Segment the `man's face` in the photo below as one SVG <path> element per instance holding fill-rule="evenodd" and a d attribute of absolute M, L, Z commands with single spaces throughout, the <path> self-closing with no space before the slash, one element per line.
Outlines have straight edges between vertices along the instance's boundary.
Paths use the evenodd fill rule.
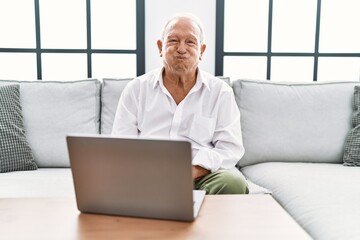
<path fill-rule="evenodd" d="M 164 37 L 164 42 L 158 40 L 158 46 L 160 53 L 163 58 L 164 65 L 166 70 L 170 71 L 176 74 L 184 74 L 195 73 L 199 62 L 201 58 L 206 46 L 200 44 L 200 31 L 198 27 L 190 21 L 186 19 L 177 19 L 170 23 L 167 31 Z"/>

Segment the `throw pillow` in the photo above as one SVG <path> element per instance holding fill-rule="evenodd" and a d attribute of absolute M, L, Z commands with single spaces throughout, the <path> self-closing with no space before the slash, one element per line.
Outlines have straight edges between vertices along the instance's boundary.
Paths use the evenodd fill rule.
<path fill-rule="evenodd" d="M 0 87 L 0 173 L 15 171 L 33 170 L 37 169 L 31 149 L 26 139 L 23 121 L 22 110 L 20 102 L 20 85 L 8 85 Z"/>
<path fill-rule="evenodd" d="M 346 139 L 345 143 L 343 160 L 345 166 L 360 166 L 360 86 L 355 86 L 354 96 L 353 107 L 352 123 L 353 127 L 349 133 Z"/>

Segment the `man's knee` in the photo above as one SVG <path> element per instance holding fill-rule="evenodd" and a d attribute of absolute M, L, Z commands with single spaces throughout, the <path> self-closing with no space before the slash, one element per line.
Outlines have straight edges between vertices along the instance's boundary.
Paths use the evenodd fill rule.
<path fill-rule="evenodd" d="M 221 190 L 219 194 L 247 194 L 248 190 L 246 181 L 241 174 L 236 172 L 237 171 L 222 171 L 219 175 L 219 182 L 223 183 L 223 187 Z"/>
<path fill-rule="evenodd" d="M 207 194 L 248 194 L 248 189 L 246 181 L 240 172 L 220 170 L 220 171 L 209 174 L 210 175 L 203 178 L 205 179 L 200 180 L 198 185 L 199 189 L 206 190 Z"/>

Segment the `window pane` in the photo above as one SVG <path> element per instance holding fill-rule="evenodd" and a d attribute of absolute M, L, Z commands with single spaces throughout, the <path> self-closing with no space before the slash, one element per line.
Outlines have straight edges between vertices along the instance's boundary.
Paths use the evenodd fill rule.
<path fill-rule="evenodd" d="M 231 77 L 232 80 L 241 79 L 257 79 L 261 80 L 266 79 L 267 59 L 266 57 L 239 57 L 225 56 L 224 59 L 224 76 Z"/>
<path fill-rule="evenodd" d="M 360 58 L 352 57 L 319 57 L 318 74 L 318 81 L 344 81 L 348 80 L 353 81 L 360 81 Z"/>
<path fill-rule="evenodd" d="M 37 80 L 36 59 L 36 53 L 0 53 L 0 79 L 19 80 Z"/>
<path fill-rule="evenodd" d="M 92 76 L 95 78 L 131 78 L 136 77 L 136 54 L 92 54 L 92 72 L 93 70 Z"/>
<path fill-rule="evenodd" d="M 225 0 L 224 25 L 224 52 L 248 52 L 252 51 L 257 52 L 266 52 L 267 50 L 268 17 L 268 10 L 269 0 L 254 0 L 250 1 L 244 0 Z"/>
<path fill-rule="evenodd" d="M 273 14 L 272 45 L 272 52 L 313 52 L 315 44 L 316 11 L 317 5 L 317 1 L 311 0 L 292 1 L 286 0 L 275 0 L 273 6 Z"/>
<path fill-rule="evenodd" d="M 11 0 L 6 1 L 0 1 L 0 31 L 1 35 L 0 40 L 0 48 L 35 48 L 36 46 L 35 39 L 36 41 L 35 32 L 34 1 L 24 0 Z"/>
<path fill-rule="evenodd" d="M 272 57 L 271 66 L 271 80 L 278 81 L 306 82 L 310 82 L 313 81 L 313 73 L 314 57 Z"/>
<path fill-rule="evenodd" d="M 105 1 L 101 0 L 92 0 L 91 4 L 92 48 L 99 49 L 136 49 L 136 1 L 132 0 L 123 1 L 113 0 L 109 0 Z"/>
<path fill-rule="evenodd" d="M 346 0 L 336 1 L 324 0 L 320 2 L 322 7 L 321 12 L 320 39 L 319 48 L 320 52 L 341 52 L 345 53 L 352 52 L 360 53 L 360 29 L 359 31 L 360 15 L 359 13 L 360 9 L 360 0 Z"/>
<path fill-rule="evenodd" d="M 86 1 L 82 0 L 40 0 L 39 6 L 40 8 L 41 37 L 41 48 L 70 48 L 72 49 L 77 48 L 85 49 L 87 45 L 86 38 Z"/>
<path fill-rule="evenodd" d="M 43 80 L 72 80 L 87 79 L 87 54 L 77 54 L 55 53 L 43 53 L 42 56 L 42 76 Z"/>

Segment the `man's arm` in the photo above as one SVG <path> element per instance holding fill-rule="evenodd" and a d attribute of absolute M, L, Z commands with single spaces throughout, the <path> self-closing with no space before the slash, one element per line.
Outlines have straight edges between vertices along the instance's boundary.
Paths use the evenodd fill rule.
<path fill-rule="evenodd" d="M 129 82 L 123 91 L 120 97 L 115 116 L 112 131 L 112 135 L 138 135 L 138 123 L 137 118 L 138 104 L 138 100 L 135 94 L 137 86 L 136 79 Z"/>
<path fill-rule="evenodd" d="M 199 166 L 212 172 L 222 169 L 230 169 L 234 167 L 239 160 L 244 154 L 245 151 L 243 146 L 240 123 L 240 113 L 232 91 L 224 91 L 219 99 L 219 107 L 214 134 L 213 135 L 212 143 L 214 148 L 199 148 L 193 160 L 193 165 Z"/>
<path fill-rule="evenodd" d="M 192 176 L 194 180 L 200 179 L 202 177 L 210 173 L 210 171 L 209 170 L 199 166 L 194 165 L 196 166 L 192 166 Z"/>

